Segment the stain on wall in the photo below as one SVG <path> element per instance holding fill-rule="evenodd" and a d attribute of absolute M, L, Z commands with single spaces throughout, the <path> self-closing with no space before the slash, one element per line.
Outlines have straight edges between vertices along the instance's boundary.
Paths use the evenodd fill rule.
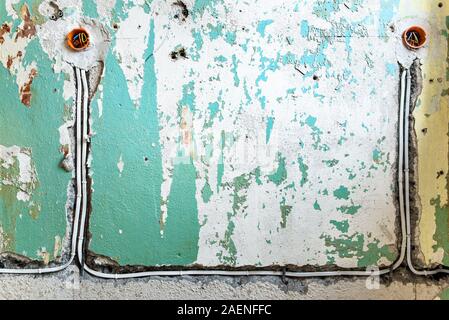
<path fill-rule="evenodd" d="M 417 241 L 425 263 L 447 264 L 448 228 L 447 194 L 448 152 L 438 153 L 447 146 L 447 85 L 449 78 L 440 67 L 447 66 L 447 7 L 439 8 L 436 0 L 424 5 L 418 1 L 380 0 L 371 1 L 289 0 L 278 2 L 260 0 L 249 3 L 233 0 L 148 1 L 144 0 L 57 0 L 64 17 L 56 20 L 49 19 L 54 10 L 47 1 L 8 0 L 0 5 L 0 77 L 7 86 L 0 88 L 0 125 L 0 249 L 48 262 L 56 259 L 69 242 L 74 198 L 73 171 L 60 168 L 61 160 L 74 164 L 74 118 L 76 94 L 74 67 L 90 72 L 89 169 L 90 183 L 88 241 L 88 255 L 107 257 L 117 265 L 140 265 L 152 267 L 258 268 L 287 266 L 296 270 L 310 265 L 316 269 L 390 267 L 398 257 L 399 247 L 397 189 L 398 128 L 400 64 L 410 64 L 417 56 L 423 60 L 423 91 L 414 112 L 419 160 L 417 176 L 420 213 Z M 401 41 L 402 25 L 412 21 L 431 23 L 434 39 L 420 54 L 405 53 Z M 91 48 L 79 54 L 68 51 L 63 39 L 72 28 L 83 26 L 91 33 Z"/>

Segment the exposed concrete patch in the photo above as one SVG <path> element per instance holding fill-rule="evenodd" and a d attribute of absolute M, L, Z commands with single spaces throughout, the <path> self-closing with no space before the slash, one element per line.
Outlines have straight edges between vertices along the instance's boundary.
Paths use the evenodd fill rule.
<path fill-rule="evenodd" d="M 0 275 L 0 299 L 61 299 L 68 300 L 89 299 L 94 300 L 101 299 L 112 300 L 141 299 L 145 300 L 158 299 L 174 300 L 185 299 L 199 300 L 204 299 L 247 299 L 251 300 L 262 299 L 278 300 L 282 299 L 301 300 L 332 299 L 382 299 L 429 300 L 437 298 L 449 285 L 448 279 L 430 283 L 416 283 L 412 281 L 405 283 L 395 280 L 388 285 L 381 284 L 378 290 L 368 290 L 366 286 L 366 279 L 356 278 L 304 279 L 300 280 L 290 279 L 287 286 L 278 277 L 239 277 L 235 278 L 219 277 L 181 277 L 170 278 L 154 277 L 142 279 L 126 280 L 104 280 L 92 277 L 86 274 L 81 277 L 77 267 L 73 266 L 58 274 L 34 276 L 12 275 Z"/>

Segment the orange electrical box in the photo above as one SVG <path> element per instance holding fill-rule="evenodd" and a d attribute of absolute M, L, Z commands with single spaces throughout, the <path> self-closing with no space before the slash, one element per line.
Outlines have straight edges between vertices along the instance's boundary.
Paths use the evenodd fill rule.
<path fill-rule="evenodd" d="M 81 51 L 86 49 L 89 47 L 90 41 L 89 35 L 87 31 L 85 29 L 81 28 L 76 28 L 71 31 L 67 36 L 67 44 L 72 50 L 77 51 Z"/>
<path fill-rule="evenodd" d="M 412 50 L 416 50 L 421 48 L 426 44 L 427 40 L 427 34 L 425 30 L 421 27 L 419 26 L 413 26 L 404 31 L 403 36 L 403 40 L 406 47 Z"/>

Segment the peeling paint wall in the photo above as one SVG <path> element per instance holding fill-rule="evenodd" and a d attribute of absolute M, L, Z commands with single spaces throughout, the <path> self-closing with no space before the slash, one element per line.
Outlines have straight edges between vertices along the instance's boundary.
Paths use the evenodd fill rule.
<path fill-rule="evenodd" d="M 344 1 L 316 0 L 255 1 L 219 0 L 150 1 L 140 0 L 55 0 L 65 16 L 51 20 L 54 9 L 47 0 L 7 0 L 0 4 L 0 97 L 0 254 L 15 254 L 47 264 L 64 262 L 69 253 L 75 198 L 75 122 L 77 87 L 74 67 L 89 72 L 89 178 L 88 261 L 94 268 L 103 261 L 122 266 L 221 268 L 275 268 L 287 266 L 294 271 L 313 266 L 314 270 L 350 268 L 389 267 L 399 258 L 400 244 L 397 174 L 400 64 L 408 68 L 417 57 L 422 63 L 422 91 L 414 109 L 417 156 L 414 160 L 416 185 L 415 259 L 426 267 L 449 263 L 448 158 L 448 55 L 449 5 L 438 6 L 439 1 L 362 0 Z M 401 39 L 403 28 L 416 22 L 429 29 L 430 43 L 416 54 L 403 48 Z M 78 54 L 65 46 L 65 35 L 75 27 L 83 27 L 91 34 L 91 48 Z"/>
<path fill-rule="evenodd" d="M 234 1 L 186 2 L 189 13 L 184 15 L 179 5 L 156 1 L 149 6 L 137 3 L 116 7 L 118 31 L 112 31 L 111 50 L 105 61 L 103 90 L 93 101 L 92 129 L 95 133 L 91 144 L 93 189 L 90 225 L 91 239 L 89 248 L 94 253 L 110 257 L 122 265 L 232 267 L 311 266 L 366 267 L 370 265 L 389 266 L 397 257 L 395 187 L 395 168 L 397 156 L 398 73 L 399 67 L 393 48 L 396 39 L 387 26 L 391 20 L 371 19 L 373 13 L 387 7 L 394 12 L 396 6 L 389 4 L 356 2 L 349 8 L 320 1 L 284 1 L 280 4 L 262 0 L 257 4 L 244 4 Z M 98 100 L 103 109 L 99 113 Z"/>
<path fill-rule="evenodd" d="M 58 169 L 59 162 L 65 155 L 70 153 L 71 139 L 64 121 L 70 122 L 72 118 L 71 110 L 72 106 L 71 95 L 65 93 L 68 81 L 63 74 L 57 74 L 53 63 L 43 49 L 37 31 L 46 19 L 40 12 L 36 1 L 3 1 L 0 5 L 0 77 L 2 84 L 0 92 L 1 99 L 0 106 L 0 219 L 2 264 L 6 265 L 2 258 L 18 255 L 27 260 L 36 260 L 47 265 L 51 262 L 58 264 L 64 262 L 68 253 L 66 249 L 71 228 L 72 176 Z"/>

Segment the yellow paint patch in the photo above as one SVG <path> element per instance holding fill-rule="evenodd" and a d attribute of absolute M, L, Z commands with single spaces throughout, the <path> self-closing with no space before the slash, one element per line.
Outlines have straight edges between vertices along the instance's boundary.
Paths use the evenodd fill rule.
<path fill-rule="evenodd" d="M 441 1 L 401 0 L 400 11 L 402 17 L 426 17 L 433 29 L 431 34 L 434 38 L 429 41 L 429 53 L 426 59 L 422 59 L 423 85 L 423 90 L 414 113 L 415 121 L 415 129 L 418 141 L 418 190 L 421 207 L 421 215 L 419 225 L 419 236 L 420 248 L 426 265 L 442 262 L 441 250 L 437 251 L 432 247 L 436 244 L 434 237 L 436 232 L 435 207 L 431 205 L 431 200 L 440 196 L 442 207 L 448 202 L 447 181 L 446 177 L 449 171 L 448 156 L 449 152 L 448 137 L 448 129 L 449 115 L 448 111 L 449 101 L 449 96 L 442 96 L 442 92 L 449 87 L 449 82 L 446 75 L 448 66 L 447 62 L 448 56 L 448 40 L 441 32 L 446 29 L 446 16 L 449 16 L 449 6 L 445 5 L 441 9 L 437 4 Z M 443 175 L 439 174 L 444 171 Z"/>

